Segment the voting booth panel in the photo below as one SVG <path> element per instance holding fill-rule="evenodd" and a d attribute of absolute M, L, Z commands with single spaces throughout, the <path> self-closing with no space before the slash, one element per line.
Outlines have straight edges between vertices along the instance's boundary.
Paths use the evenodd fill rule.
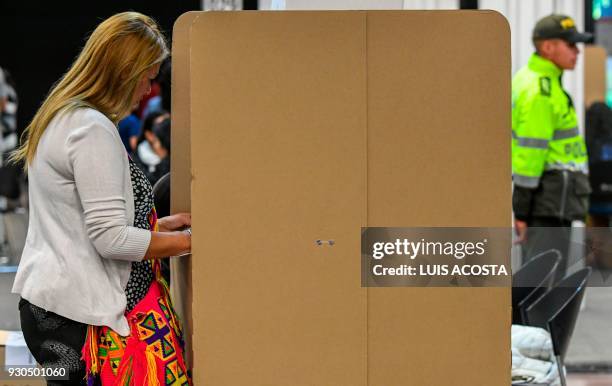
<path fill-rule="evenodd" d="M 172 163 L 173 211 L 191 210 L 194 230 L 192 259 L 173 262 L 173 293 L 191 334 L 194 384 L 223 385 L 439 385 L 452 380 L 457 385 L 510 384 L 510 292 L 508 288 L 366 288 L 361 286 L 360 227 L 488 226 L 505 227 L 511 216 L 509 31 L 504 19 L 494 12 L 357 11 L 353 12 L 287 12 L 187 13 L 176 22 L 173 39 L 173 142 Z"/>
<path fill-rule="evenodd" d="M 508 227 L 511 216 L 510 85 L 509 29 L 504 18 L 495 12 L 368 12 L 368 227 Z M 372 385 L 439 385 L 448 383 L 449 374 L 454 374 L 452 383 L 458 385 L 502 385 L 510 383 L 510 293 L 508 288 L 370 288 L 368 296 L 368 347 L 369 379 Z"/>
<path fill-rule="evenodd" d="M 584 84 L 585 106 L 587 109 L 593 102 L 606 102 L 607 81 L 606 76 L 607 53 L 604 47 L 592 45 L 586 45 L 584 49 Z"/>
<path fill-rule="evenodd" d="M 177 20 L 173 28 L 172 51 L 172 70 L 171 141 L 173 150 L 171 154 L 171 213 L 191 212 L 191 196 L 190 187 L 191 175 L 190 84 L 189 40 L 191 23 L 202 13 L 192 11 L 181 15 Z M 192 357 L 191 335 L 192 331 L 192 281 L 191 256 L 170 260 L 171 272 L 171 283 L 170 290 L 174 308 L 182 320 L 183 333 L 187 344 L 186 351 L 186 360 L 189 364 L 193 364 Z"/>
<path fill-rule="evenodd" d="M 240 14 L 203 15 L 191 28 L 192 132 L 192 194 L 193 230 L 206 229 L 193 243 L 193 275 L 198 277 L 198 290 L 193 289 L 194 363 L 207 363 L 202 380 L 214 384 L 294 384 L 296 376 L 305 384 L 360 384 L 365 378 L 365 333 L 366 313 L 365 292 L 360 286 L 360 259 L 360 240 L 360 226 L 365 223 L 365 32 L 361 14 L 293 15 L 244 13 Z M 335 239 L 333 248 L 318 246 L 316 239 Z M 209 350 L 205 347 L 217 347 L 223 350 Z"/>

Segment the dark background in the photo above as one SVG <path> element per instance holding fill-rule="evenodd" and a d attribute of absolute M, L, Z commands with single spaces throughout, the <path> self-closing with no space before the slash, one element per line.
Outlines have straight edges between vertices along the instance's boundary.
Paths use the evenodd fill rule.
<path fill-rule="evenodd" d="M 138 11 L 154 18 L 163 30 L 170 44 L 173 22 L 184 12 L 200 9 L 200 0 L 145 1 L 141 0 L 115 1 L 48 1 L 0 0 L 0 65 L 11 73 L 16 82 L 19 99 L 18 126 L 21 132 L 29 122 L 51 87 L 69 67 L 78 54 L 88 36 L 102 20 L 116 13 L 126 11 Z"/>
<path fill-rule="evenodd" d="M 29 122 L 50 88 L 70 66 L 82 47 L 89 33 L 104 19 L 116 13 L 131 10 L 141 12 L 154 18 L 159 23 L 170 44 L 173 22 L 184 12 L 201 9 L 201 0 L 168 0 L 164 1 L 144 0 L 96 0 L 90 1 L 0 0 L 0 66 L 10 71 L 17 84 L 17 90 L 19 98 L 18 125 L 21 132 Z M 593 31 L 592 9 L 591 0 L 584 0 L 586 5 L 585 19 L 586 31 Z M 464 9 L 478 9 L 478 0 L 460 0 L 460 7 Z M 243 0 L 243 9 L 252 10 L 258 8 L 258 0 Z"/>

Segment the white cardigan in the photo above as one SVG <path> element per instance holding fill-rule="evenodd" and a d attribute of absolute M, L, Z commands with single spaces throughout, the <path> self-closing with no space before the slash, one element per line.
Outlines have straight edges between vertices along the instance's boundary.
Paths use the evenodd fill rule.
<path fill-rule="evenodd" d="M 81 108 L 70 112 L 58 114 L 50 123 L 41 138 L 35 156 L 28 169 L 30 214 L 27 238 L 12 291 L 35 305 L 81 323 L 108 326 L 121 335 L 129 336 L 129 326 L 124 314 L 126 306 L 125 288 L 130 274 L 132 262 L 142 260 L 149 246 L 151 235 L 149 231 L 133 227 L 134 215 L 134 200 L 127 155 L 116 127 L 105 115 L 93 109 Z"/>

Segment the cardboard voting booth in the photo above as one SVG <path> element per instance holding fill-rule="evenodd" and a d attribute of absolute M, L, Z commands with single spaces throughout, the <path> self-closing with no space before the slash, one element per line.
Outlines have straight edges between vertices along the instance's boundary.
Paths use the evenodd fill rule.
<path fill-rule="evenodd" d="M 172 262 L 174 300 L 186 323 L 191 345 L 195 385 L 505 385 L 510 384 L 510 339 L 511 305 L 509 288 L 364 288 L 360 282 L 360 232 L 362 227 L 509 227 L 511 219 L 510 113 L 510 36 L 507 21 L 495 12 L 428 11 L 353 11 L 345 12 L 290 12 L 186 13 L 176 22 L 173 33 L 172 162 L 172 211 L 191 210 L 193 222 L 193 257 Z M 334 240 L 322 245 L 315 240 Z"/>
<path fill-rule="evenodd" d="M 588 108 L 593 102 L 606 102 L 606 91 L 607 87 L 606 72 L 607 53 L 604 47 L 592 45 L 587 45 L 584 49 L 584 84 L 585 106 Z"/>

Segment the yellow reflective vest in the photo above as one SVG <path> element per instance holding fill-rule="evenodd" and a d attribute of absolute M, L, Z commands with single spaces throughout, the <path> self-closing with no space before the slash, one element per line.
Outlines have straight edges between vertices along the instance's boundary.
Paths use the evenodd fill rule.
<path fill-rule="evenodd" d="M 588 195 L 590 191 L 588 184 L 588 160 L 585 142 L 578 129 L 578 122 L 572 99 L 562 87 L 561 79 L 563 72 L 553 62 L 534 54 L 527 65 L 516 74 L 512 83 L 512 157 L 513 179 L 516 193 L 513 198 L 515 214 L 518 219 L 533 216 L 555 217 L 568 220 L 583 218 L 586 214 Z"/>

